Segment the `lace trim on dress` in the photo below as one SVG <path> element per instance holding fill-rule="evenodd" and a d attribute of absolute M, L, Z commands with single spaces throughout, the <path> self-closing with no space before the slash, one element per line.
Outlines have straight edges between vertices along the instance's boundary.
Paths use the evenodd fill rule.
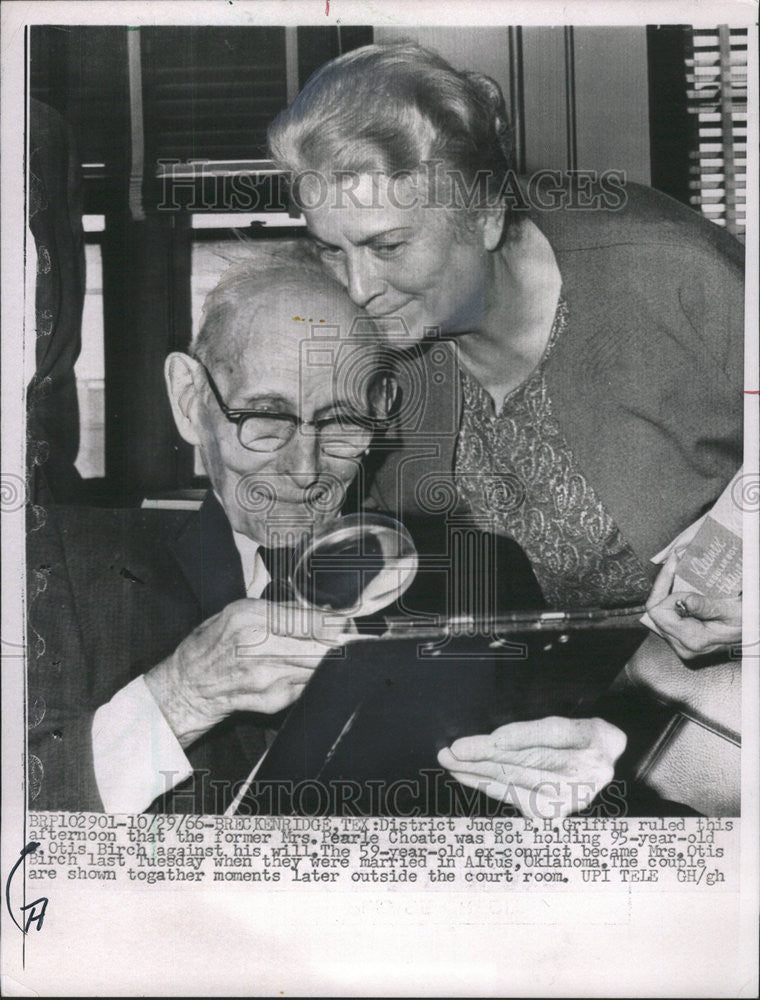
<path fill-rule="evenodd" d="M 581 470 L 555 416 L 545 377 L 545 367 L 551 351 L 567 325 L 567 303 L 560 297 L 549 341 L 540 364 L 529 378 L 506 398 L 500 411 L 496 414 L 490 394 L 462 368 L 463 410 L 455 461 L 455 478 L 458 494 L 480 529 L 513 537 L 529 557 L 548 605 L 559 607 L 610 607 L 643 602 L 651 589 L 646 571 Z"/>

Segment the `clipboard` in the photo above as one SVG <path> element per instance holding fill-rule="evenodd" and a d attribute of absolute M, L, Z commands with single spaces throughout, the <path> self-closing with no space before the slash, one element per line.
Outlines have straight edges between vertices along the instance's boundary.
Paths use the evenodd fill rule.
<path fill-rule="evenodd" d="M 291 709 L 240 806 L 240 813 L 273 815 L 446 816 L 511 814 L 512 808 L 462 786 L 437 765 L 437 751 L 459 737 L 487 733 L 509 722 L 554 716 L 586 716 L 647 634 L 639 622 L 641 608 L 505 615 L 495 621 L 447 620 L 443 626 L 397 620 L 382 638 L 353 642 L 323 660 L 298 702 Z"/>

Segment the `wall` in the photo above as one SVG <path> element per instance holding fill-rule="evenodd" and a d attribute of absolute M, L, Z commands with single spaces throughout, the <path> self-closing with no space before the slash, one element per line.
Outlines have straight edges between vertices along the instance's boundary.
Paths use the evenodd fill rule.
<path fill-rule="evenodd" d="M 515 30 L 504 27 L 479 27 L 411 28 L 375 27 L 375 41 L 389 42 L 407 38 L 434 49 L 459 68 L 478 70 L 494 78 L 502 86 L 507 104 L 521 120 L 515 123 L 524 135 L 524 166 L 528 171 L 541 168 L 624 169 L 629 180 L 649 184 L 650 172 L 647 51 L 645 27 L 616 28 L 580 27 L 567 31 L 562 27 L 534 27 Z"/>

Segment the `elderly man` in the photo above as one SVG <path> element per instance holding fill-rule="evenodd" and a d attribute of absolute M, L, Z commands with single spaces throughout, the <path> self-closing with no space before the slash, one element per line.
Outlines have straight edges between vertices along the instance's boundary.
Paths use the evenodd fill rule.
<path fill-rule="evenodd" d="M 31 799 L 35 807 L 137 812 L 150 808 L 221 812 L 264 749 L 268 717 L 292 704 L 333 642 L 321 622 L 304 610 L 274 613 L 285 567 L 275 554 L 339 512 L 385 398 L 373 396 L 368 376 L 341 387 L 334 361 L 361 355 L 360 371 L 372 375 L 372 341 L 348 339 L 357 312 L 340 288 L 305 254 L 269 249 L 231 268 L 206 300 L 201 328 L 188 354 L 170 354 L 165 367 L 168 392 L 179 434 L 199 449 L 212 487 L 200 511 L 59 509 L 47 511 L 47 523 L 29 533 L 30 704 Z M 314 364 L 302 348 L 325 329 Z M 332 363 L 324 364 L 325 346 L 333 348 Z"/>
<path fill-rule="evenodd" d="M 379 370 L 373 337 L 351 337 L 357 311 L 343 291 L 305 251 L 289 249 L 286 256 L 271 248 L 231 268 L 206 300 L 202 325 L 189 354 L 171 353 L 164 371 L 177 430 L 188 443 L 198 446 L 212 487 L 200 511 L 51 509 L 30 531 L 28 557 L 29 603 L 30 805 L 45 809 L 222 812 L 228 808 L 267 746 L 273 715 L 293 704 L 338 636 L 321 617 L 287 603 L 278 554 L 339 512 L 377 425 L 386 419 L 392 397 L 389 379 Z M 546 751 L 541 724 L 510 726 L 516 783 L 524 787 L 526 758 L 542 780 L 580 780 L 601 790 L 625 741 L 618 729 L 600 720 L 575 720 L 569 740 Z M 520 560 L 536 585 L 517 546 L 510 556 L 515 580 Z M 455 759 L 441 759 L 461 780 Z M 570 792 L 562 811 L 573 807 Z"/>

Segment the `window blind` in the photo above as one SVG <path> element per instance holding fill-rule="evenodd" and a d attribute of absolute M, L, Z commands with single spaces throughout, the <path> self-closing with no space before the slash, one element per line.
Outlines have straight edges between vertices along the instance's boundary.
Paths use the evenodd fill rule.
<path fill-rule="evenodd" d="M 747 30 L 721 25 L 715 29 L 693 30 L 691 55 L 686 60 L 687 110 L 696 120 L 696 148 L 690 151 L 689 172 L 690 203 L 714 222 L 743 240 L 746 222 L 747 104 Z"/>
<path fill-rule="evenodd" d="M 286 209 L 287 202 L 273 177 L 272 163 L 266 159 L 266 130 L 276 114 L 288 105 L 313 70 L 341 52 L 372 41 L 371 27 L 327 28 L 232 27 L 216 28 L 204 27 L 140 28 L 143 101 L 140 113 L 144 122 L 145 202 L 149 211 L 158 202 L 176 204 L 172 191 L 177 191 L 179 201 L 187 198 L 189 177 L 198 187 L 198 194 L 190 200 L 197 210 L 238 211 L 264 204 L 269 210 Z M 248 175 L 258 188 L 255 199 L 238 198 L 229 178 Z"/>

